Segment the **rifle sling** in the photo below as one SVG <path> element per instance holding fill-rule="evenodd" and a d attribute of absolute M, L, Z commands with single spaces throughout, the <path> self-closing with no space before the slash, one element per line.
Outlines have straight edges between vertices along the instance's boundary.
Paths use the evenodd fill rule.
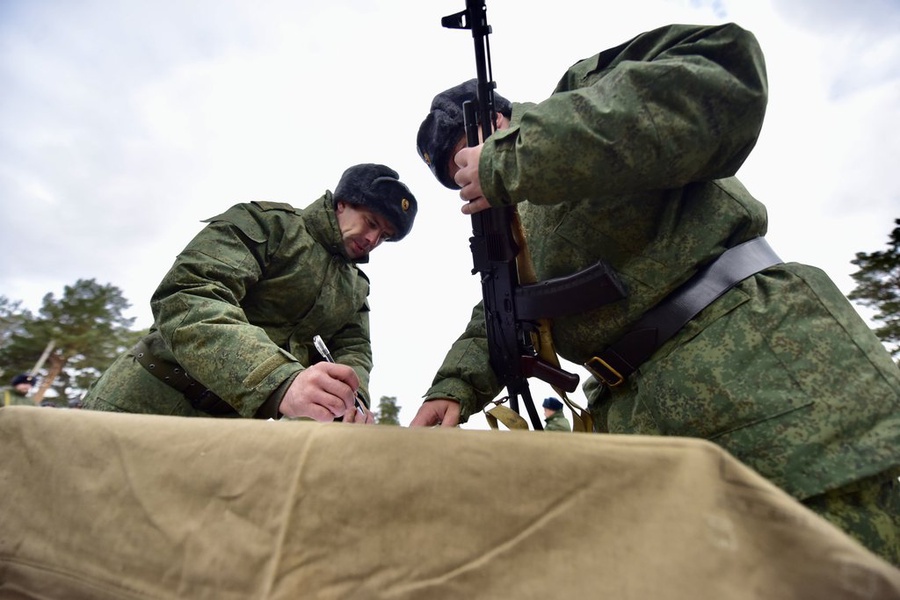
<path fill-rule="evenodd" d="M 154 355 L 142 338 L 133 348 L 132 352 L 137 362 L 149 373 L 170 387 L 181 393 L 190 403 L 193 408 L 214 415 L 237 414 L 234 408 L 190 376 L 180 365 L 159 358 Z"/>
<path fill-rule="evenodd" d="M 757 273 L 782 262 L 763 237 L 757 237 L 727 250 L 708 266 L 704 268 L 643 316 L 632 329 L 616 342 L 583 364 L 600 381 L 611 387 L 619 385 L 669 339 L 702 310 L 739 282 Z"/>
<path fill-rule="evenodd" d="M 528 246 L 523 226 L 517 212 L 514 211 L 511 226 L 513 237 L 520 249 L 516 261 L 520 282 L 527 286 L 535 284 L 537 279 L 532 258 Z M 535 318 L 536 329 L 531 335 L 539 356 L 549 364 L 559 369 L 560 363 L 553 341 L 551 329 L 551 319 L 547 317 Z M 593 431 L 593 419 L 591 413 L 569 398 L 565 389 L 551 383 L 551 387 L 569 408 L 573 419 L 573 431 L 589 433 Z M 615 277 L 603 262 L 581 272 L 572 277 L 562 279 L 596 282 L 602 280 L 606 274 Z M 555 288 L 566 288 L 571 292 L 571 288 L 567 283 Z M 615 279 L 619 291 L 624 295 L 624 291 Z M 581 286 L 581 293 L 590 293 Z M 549 281 L 561 281 L 558 279 Z M 509 423 L 503 422 L 510 427 Z"/>
<path fill-rule="evenodd" d="M 528 425 L 527 421 L 511 408 L 495 402 L 490 405 L 490 408 L 485 407 L 484 411 L 485 417 L 491 429 L 499 430 L 498 423 L 502 423 L 510 430 L 528 430 Z"/>

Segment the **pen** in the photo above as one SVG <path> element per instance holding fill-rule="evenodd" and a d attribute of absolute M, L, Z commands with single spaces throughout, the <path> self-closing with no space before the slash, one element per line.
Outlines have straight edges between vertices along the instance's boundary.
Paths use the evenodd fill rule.
<path fill-rule="evenodd" d="M 314 344 L 317 350 L 326 361 L 330 363 L 335 363 L 335 362 L 329 350 L 320 335 L 315 335 L 313 339 Z M 362 403 L 357 394 L 354 394 L 356 407 L 359 414 L 365 417 L 365 410 Z"/>

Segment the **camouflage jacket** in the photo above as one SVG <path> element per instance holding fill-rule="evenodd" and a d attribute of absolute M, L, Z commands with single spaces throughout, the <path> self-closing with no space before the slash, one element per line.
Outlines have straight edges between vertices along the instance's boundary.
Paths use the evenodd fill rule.
<path fill-rule="evenodd" d="M 33 406 L 35 405 L 34 401 L 25 394 L 21 393 L 12 386 L 1 388 L 2 392 L 2 402 L 0 406 L 23 405 Z"/>
<path fill-rule="evenodd" d="M 763 123 L 767 98 L 767 82 L 762 52 L 751 33 L 730 24 L 710 27 L 673 25 L 652 31 L 572 65 L 549 98 L 538 104 L 513 104 L 510 128 L 496 132 L 484 145 L 478 169 L 485 196 L 494 205 L 517 204 L 539 280 L 568 275 L 604 259 L 619 274 L 627 290 L 627 299 L 574 316 L 554 320 L 552 331 L 558 353 L 578 365 L 618 339 L 641 316 L 726 249 L 767 232 L 766 210 L 734 176 L 754 145 Z M 806 497 L 897 464 L 900 374 L 885 350 L 832 282 L 818 269 L 789 262 L 748 278 L 708 307 L 663 346 L 622 385 L 610 390 L 589 379 L 585 388 L 598 428 L 610 432 L 699 437 L 713 440 L 798 497 Z M 482 309 L 478 305 L 464 334 L 454 343 L 425 397 L 460 400 L 463 421 L 501 391 L 489 367 Z"/>
<path fill-rule="evenodd" d="M 151 298 L 154 323 L 144 340 L 157 358 L 179 364 L 195 379 L 233 407 L 241 417 L 277 416 L 277 408 L 287 384 L 308 365 L 321 360 L 313 345 L 313 336 L 321 334 L 336 361 L 353 367 L 360 379 L 360 396 L 368 400 L 367 384 L 372 366 L 367 298 L 370 284 L 362 271 L 345 256 L 330 191 L 302 211 L 283 203 L 256 202 L 238 205 L 208 220 L 208 224 L 181 252 Z M 180 393 L 149 375 L 129 351 L 114 364 L 89 391 L 84 404 L 91 409 L 99 401 L 129 412 L 200 415 Z"/>
<path fill-rule="evenodd" d="M 561 411 L 557 411 L 545 420 L 545 425 L 544 427 L 545 431 L 571 431 L 571 426 L 569 422 Z"/>

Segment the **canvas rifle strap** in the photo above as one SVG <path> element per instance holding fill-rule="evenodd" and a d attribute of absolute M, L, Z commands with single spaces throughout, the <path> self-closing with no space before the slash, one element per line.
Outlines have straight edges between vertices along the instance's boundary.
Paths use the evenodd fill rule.
<path fill-rule="evenodd" d="M 519 218 L 518 212 L 514 210 L 512 226 L 514 239 L 521 249 L 516 258 L 518 274 L 520 283 L 528 284 L 537 282 L 533 262 L 526 242 L 524 229 Z M 538 333 L 532 333 L 533 342 L 539 356 L 548 363 L 559 369 L 560 363 L 552 339 L 550 319 L 538 319 Z M 593 420 L 589 411 L 581 407 L 569 398 L 564 390 L 551 386 L 573 413 L 573 432 L 593 433 Z"/>
<path fill-rule="evenodd" d="M 499 429 L 498 422 L 503 423 L 508 429 L 513 430 L 517 429 L 524 430 L 529 430 L 528 422 L 515 411 L 510 408 L 498 402 L 492 402 L 489 408 L 484 409 L 485 416 L 490 428 L 495 430 Z"/>

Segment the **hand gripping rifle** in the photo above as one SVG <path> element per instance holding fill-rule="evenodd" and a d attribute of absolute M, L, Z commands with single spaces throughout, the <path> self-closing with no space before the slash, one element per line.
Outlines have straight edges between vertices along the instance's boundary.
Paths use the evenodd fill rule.
<path fill-rule="evenodd" d="M 480 273 L 490 364 L 502 385 L 507 388 L 511 409 L 519 412 L 518 397 L 523 397 L 534 430 L 542 430 L 542 424 L 534 405 L 527 378 L 536 377 L 556 388 L 573 393 L 579 382 L 577 375 L 561 370 L 554 351 L 550 361 L 535 350 L 535 340 L 544 339 L 538 329 L 542 319 L 577 313 L 620 298 L 624 295 L 615 275 L 602 262 L 570 276 L 520 286 L 516 257 L 521 252 L 514 233 L 519 227 L 515 206 L 491 207 L 472 215 L 473 234 L 469 241 L 474 263 L 473 273 Z M 471 29 L 475 45 L 477 80 L 477 108 L 470 100 L 463 103 L 465 129 L 468 147 L 478 146 L 478 125 L 485 141 L 495 128 L 494 89 L 490 67 L 489 26 L 487 22 L 485 0 L 466 0 L 466 10 L 442 18 L 442 27 L 454 29 Z"/>

